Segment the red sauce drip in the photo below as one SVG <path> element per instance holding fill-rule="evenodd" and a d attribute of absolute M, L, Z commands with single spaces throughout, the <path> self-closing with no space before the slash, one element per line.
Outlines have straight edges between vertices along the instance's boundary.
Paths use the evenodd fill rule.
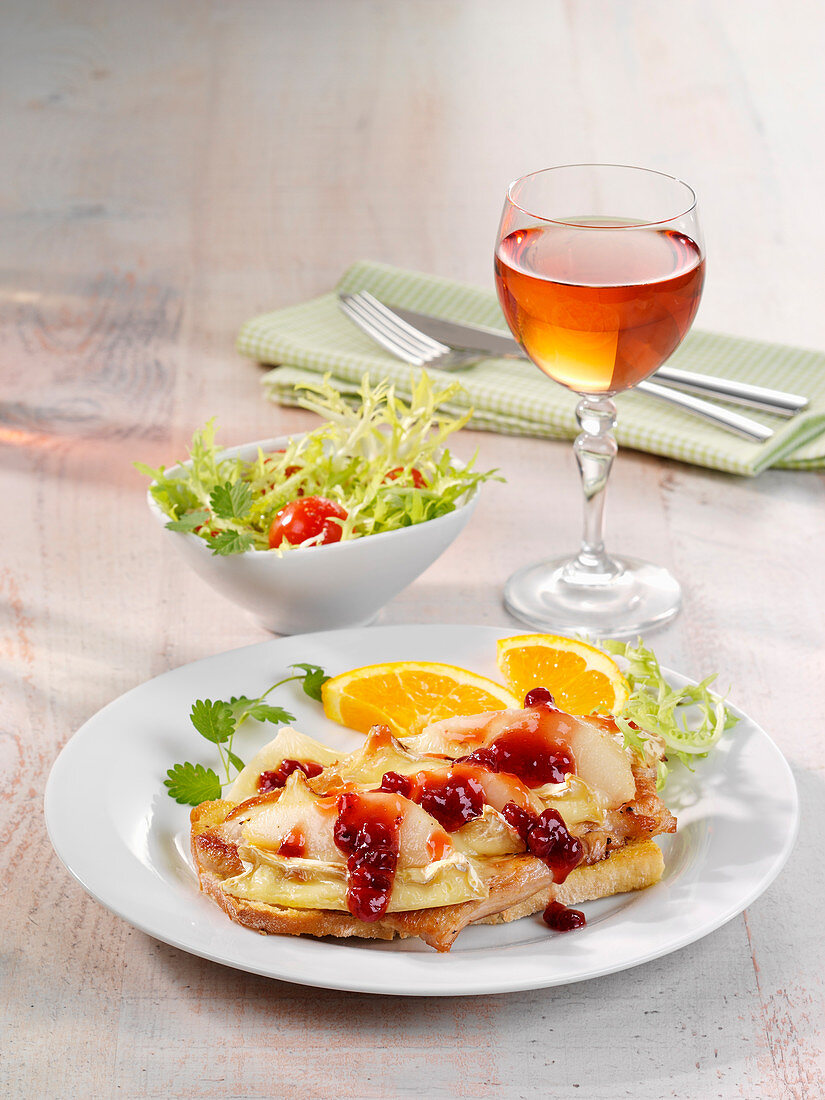
<path fill-rule="evenodd" d="M 453 832 L 482 814 L 485 802 L 484 791 L 480 783 L 475 778 L 456 775 L 429 777 L 424 783 L 416 800 L 426 812 L 436 819 L 446 831 Z"/>
<path fill-rule="evenodd" d="M 438 822 L 447 832 L 454 832 L 483 813 L 485 799 L 483 787 L 475 777 L 461 774 L 461 768 L 449 775 L 420 773 L 413 777 L 389 771 L 383 776 L 380 790 L 401 794 L 418 804 Z"/>
<path fill-rule="evenodd" d="M 524 701 L 524 707 L 529 708 L 539 706 L 545 706 L 555 709 L 555 703 L 554 698 L 547 688 L 541 687 L 537 687 L 528 692 Z"/>
<path fill-rule="evenodd" d="M 278 850 L 278 854 L 285 857 L 301 857 L 305 854 L 306 846 L 306 840 L 299 828 L 294 827 L 287 835 L 282 842 Z"/>
<path fill-rule="evenodd" d="M 525 810 L 510 802 L 504 807 L 502 814 L 509 824 L 518 832 L 529 853 L 542 860 L 552 872 L 555 883 L 562 883 L 573 868 L 581 862 L 584 852 L 581 842 L 569 833 L 560 814 L 554 809 L 548 808 L 537 815 Z"/>
<path fill-rule="evenodd" d="M 337 803 L 338 813 L 333 832 L 336 844 L 347 857 L 348 907 L 353 916 L 366 922 L 377 921 L 386 913 L 395 876 L 399 851 L 398 836 L 402 815 L 384 800 L 377 800 L 354 793 L 347 793 L 340 796 Z"/>
<path fill-rule="evenodd" d="M 412 798 L 413 789 L 415 785 L 411 777 L 390 771 L 384 774 L 379 790 L 386 792 L 397 793 L 402 795 L 408 798 Z"/>
<path fill-rule="evenodd" d="M 448 837 L 443 831 L 434 832 L 428 837 L 426 845 L 427 851 L 429 856 L 432 861 L 439 861 L 443 859 L 445 855 L 452 847 Z"/>
<path fill-rule="evenodd" d="M 516 831 L 521 838 L 523 842 L 527 845 L 529 829 L 537 818 L 537 816 L 511 802 L 502 809 L 502 815 L 505 819 Z"/>
<path fill-rule="evenodd" d="M 276 770 L 264 771 L 259 777 L 257 786 L 260 793 L 265 793 L 283 787 L 290 775 L 299 768 L 307 778 L 312 778 L 323 772 L 323 766 L 312 761 L 299 761 L 292 759 L 284 759 Z"/>
<path fill-rule="evenodd" d="M 487 748 L 478 749 L 462 760 L 468 763 L 475 764 L 496 772 L 504 772 L 514 775 L 532 789 L 548 783 L 563 783 L 567 774 L 576 772 L 575 759 L 567 746 L 551 740 L 540 724 L 536 729 L 516 728 L 505 732 Z"/>
<path fill-rule="evenodd" d="M 545 910 L 543 916 L 545 923 L 553 930 L 559 932 L 566 932 L 585 926 L 586 918 L 581 911 L 569 908 L 557 901 L 551 901 Z"/>
<path fill-rule="evenodd" d="M 493 772 L 498 772 L 498 759 L 497 755 L 492 748 L 480 748 L 475 750 L 467 756 L 458 758 L 458 763 L 464 763 L 481 767 Z"/>

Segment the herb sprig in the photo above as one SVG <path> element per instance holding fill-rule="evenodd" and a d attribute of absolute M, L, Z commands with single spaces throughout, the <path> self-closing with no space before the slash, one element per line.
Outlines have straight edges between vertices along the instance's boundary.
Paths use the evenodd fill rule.
<path fill-rule="evenodd" d="M 178 763 L 168 770 L 164 784 L 177 803 L 194 806 L 204 801 L 221 798 L 222 787 L 233 780 L 232 769 L 237 773 L 243 769 L 245 763 L 233 750 L 234 736 L 240 726 L 249 719 L 281 725 L 293 722 L 296 718 L 283 708 L 266 702 L 271 692 L 289 682 L 301 681 L 304 693 L 317 701 L 321 701 L 321 687 L 328 677 L 320 666 L 308 663 L 296 663 L 288 666 L 299 671 L 276 682 L 258 697 L 233 696 L 228 700 L 197 699 L 190 709 L 190 721 L 199 734 L 217 747 L 225 779 L 223 783 L 216 770 L 188 762 Z"/>

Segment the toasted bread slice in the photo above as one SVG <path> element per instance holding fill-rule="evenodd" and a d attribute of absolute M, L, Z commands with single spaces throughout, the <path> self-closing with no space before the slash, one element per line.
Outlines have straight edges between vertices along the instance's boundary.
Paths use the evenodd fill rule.
<path fill-rule="evenodd" d="M 263 934 L 278 934 L 347 937 L 389 940 L 395 937 L 417 936 L 439 951 L 448 951 L 462 929 L 472 923 L 503 923 L 543 910 L 551 899 L 568 905 L 646 887 L 659 880 L 664 867 L 661 851 L 652 840 L 636 841 L 617 849 L 601 862 L 575 868 L 561 885 L 554 883 L 552 873 L 540 860 L 524 854 L 491 860 L 485 869 L 485 883 L 489 892 L 486 898 L 451 905 L 386 914 L 382 919 L 367 923 L 344 911 L 290 908 L 234 897 L 223 888 L 223 881 L 237 872 L 237 850 L 227 832 L 226 818 L 235 806 L 231 801 L 216 801 L 202 804 L 192 810 L 192 853 L 202 890 L 210 896 L 232 920 Z"/>
<path fill-rule="evenodd" d="M 203 803 L 192 811 L 192 851 L 201 887 L 233 921 L 263 933 L 384 939 L 417 936 L 439 951 L 448 951 L 463 928 L 472 923 L 504 923 L 543 910 L 553 901 L 567 905 L 648 887 L 661 878 L 664 859 L 652 836 L 676 830 L 676 821 L 656 791 L 656 752 L 642 757 L 628 750 L 612 720 L 571 716 L 538 706 L 434 723 L 418 737 L 397 741 L 386 727 L 373 727 L 360 749 L 330 764 L 317 745 L 294 731 L 284 731 L 249 765 L 246 788 L 231 791 L 232 799 Z M 363 821 L 378 822 L 377 837 L 393 837 L 393 866 L 378 920 L 362 920 L 353 913 L 369 916 L 371 886 L 362 884 L 376 866 L 381 883 L 386 853 L 380 842 L 357 857 L 347 847 L 363 824 L 344 823 L 344 802 L 370 806 Z M 543 856 L 556 822 L 579 847 L 579 863 L 559 885 Z M 261 787 L 256 773 L 286 759 L 293 766 L 282 788 Z M 522 749 L 534 770 L 527 785 L 494 754 L 501 753 L 519 769 Z M 309 778 L 300 760 L 323 765 Z M 521 826 L 506 816 L 514 810 Z M 547 773 L 534 771 L 541 760 Z"/>
<path fill-rule="evenodd" d="M 617 850 L 600 862 L 575 868 L 562 884 L 555 884 L 548 890 L 540 891 L 525 901 L 509 907 L 504 911 L 479 919 L 476 923 L 495 924 L 506 923 L 544 910 L 553 899 L 567 906 L 571 906 L 609 896 L 641 890 L 653 885 L 660 880 L 664 871 L 664 859 L 661 849 L 653 839 L 635 841 Z"/>

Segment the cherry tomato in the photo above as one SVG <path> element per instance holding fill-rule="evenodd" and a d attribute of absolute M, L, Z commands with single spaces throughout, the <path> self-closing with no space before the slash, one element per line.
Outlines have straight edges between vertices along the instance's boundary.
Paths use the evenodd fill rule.
<path fill-rule="evenodd" d="M 342 531 L 340 521 L 347 518 L 347 511 L 337 503 L 322 497 L 311 496 L 298 499 L 289 503 L 276 514 L 270 527 L 268 539 L 270 548 L 277 548 L 284 542 L 295 545 L 320 535 L 317 544 L 335 543 L 341 540 Z"/>
<path fill-rule="evenodd" d="M 416 468 L 412 468 L 410 472 L 414 487 L 418 489 L 426 487 L 427 483 L 420 471 Z M 397 467 L 392 470 L 385 476 L 384 481 L 391 480 L 395 480 L 404 473 L 403 467 Z"/>

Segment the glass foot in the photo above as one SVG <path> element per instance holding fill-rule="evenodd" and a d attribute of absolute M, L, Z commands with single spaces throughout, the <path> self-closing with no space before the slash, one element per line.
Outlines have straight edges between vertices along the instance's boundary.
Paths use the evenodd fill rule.
<path fill-rule="evenodd" d="M 664 568 L 632 558 L 611 558 L 609 568 L 589 571 L 580 569 L 577 559 L 564 558 L 540 563 L 523 568 L 511 576 L 504 588 L 504 602 L 507 609 L 516 619 L 533 627 L 550 632 L 585 634 L 592 637 L 619 637 L 641 633 L 666 624 L 677 614 L 681 606 L 681 588 L 675 578 Z"/>

